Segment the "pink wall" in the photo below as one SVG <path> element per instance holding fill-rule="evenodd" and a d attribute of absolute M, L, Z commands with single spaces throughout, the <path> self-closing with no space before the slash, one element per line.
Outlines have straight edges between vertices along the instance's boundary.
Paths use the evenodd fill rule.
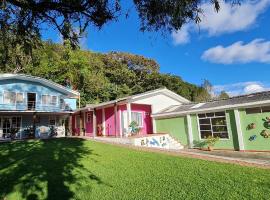
<path fill-rule="evenodd" d="M 115 125 L 115 121 L 114 108 L 113 106 L 105 108 L 105 132 L 106 136 L 119 136 L 121 127 L 120 116 L 121 112 L 127 110 L 127 106 L 125 105 L 118 105 L 117 108 L 117 113 L 116 118 L 117 122 Z M 151 116 L 151 105 L 135 104 L 131 104 L 131 111 L 142 112 L 143 120 L 143 126 L 141 132 L 141 134 L 149 134 L 153 133 L 152 119 Z M 91 117 L 90 115 L 91 120 L 87 123 L 87 114 L 83 115 L 82 116 L 83 120 L 85 120 L 86 136 L 93 136 L 93 113 L 94 112 L 90 111 Z M 96 125 L 101 124 L 102 124 L 102 109 L 98 109 L 97 111 L 96 109 Z M 80 114 L 76 114 L 72 116 L 72 130 L 78 135 L 80 131 L 80 127 L 75 129 L 76 120 L 76 116 Z"/>
<path fill-rule="evenodd" d="M 115 118 L 114 111 L 114 107 L 107 107 L 109 108 L 105 108 L 105 132 L 106 136 L 115 136 L 116 134 Z"/>
<path fill-rule="evenodd" d="M 153 133 L 152 121 L 151 114 L 151 105 L 135 104 L 131 104 L 131 111 L 133 111 L 142 112 L 143 118 L 143 127 L 141 131 L 142 134 L 149 134 Z"/>
<path fill-rule="evenodd" d="M 86 112 L 85 115 L 85 122 L 86 136 L 91 136 L 89 137 L 93 136 L 93 113 L 91 110 L 90 112 Z M 88 118 L 90 119 L 87 119 Z"/>

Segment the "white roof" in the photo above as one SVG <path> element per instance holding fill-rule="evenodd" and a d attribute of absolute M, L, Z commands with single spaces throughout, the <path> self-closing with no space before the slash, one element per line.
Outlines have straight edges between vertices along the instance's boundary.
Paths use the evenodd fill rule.
<path fill-rule="evenodd" d="M 45 85 L 58 91 L 65 94 L 70 97 L 77 98 L 81 94 L 77 91 L 75 91 L 65 87 L 59 84 L 52 82 L 54 81 L 47 80 L 43 78 L 33 76 L 29 75 L 21 74 L 0 74 L 0 80 L 7 80 L 12 79 L 23 80 L 27 81 L 36 82 Z"/>
<path fill-rule="evenodd" d="M 119 104 L 122 102 L 124 103 L 129 102 L 133 102 L 139 99 L 145 98 L 149 98 L 148 97 L 160 94 L 163 94 L 181 103 L 190 103 L 190 101 L 183 97 L 171 91 L 166 88 L 162 88 L 158 89 L 149 91 L 143 93 L 125 97 L 110 101 L 97 104 L 95 104 L 85 105 L 87 106 L 78 110 L 91 109 L 92 109 L 109 105 L 117 103 Z"/>

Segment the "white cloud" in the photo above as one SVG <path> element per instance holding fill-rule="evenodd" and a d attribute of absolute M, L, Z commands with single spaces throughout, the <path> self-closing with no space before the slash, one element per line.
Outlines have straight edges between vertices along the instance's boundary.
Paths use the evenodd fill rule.
<path fill-rule="evenodd" d="M 253 62 L 270 63 L 270 41 L 266 41 L 262 39 L 255 39 L 249 43 L 245 44 L 241 41 L 232 44 L 232 45 L 225 47 L 220 45 L 209 49 L 205 51 L 201 57 L 203 60 L 212 62 L 213 63 L 229 64 L 238 63 L 248 63 Z"/>
<path fill-rule="evenodd" d="M 224 1 L 220 1 L 221 8 L 218 14 L 214 9 L 213 5 L 210 3 L 205 3 L 201 5 L 203 12 L 201 16 L 202 21 L 199 25 L 201 32 L 205 32 L 210 36 L 223 34 L 225 33 L 229 33 L 246 30 L 247 29 L 254 25 L 259 15 L 263 13 L 270 4 L 270 0 L 248 0 L 243 2 L 239 5 L 232 5 L 229 1 L 226 4 Z M 197 29 L 195 24 L 194 23 L 186 25 L 180 30 L 172 34 L 173 39 L 175 44 L 180 44 L 187 43 L 190 37 L 190 33 L 195 31 Z M 183 37 L 185 42 L 179 42 L 178 38 L 182 39 Z"/>
<path fill-rule="evenodd" d="M 188 43 L 190 40 L 189 30 L 187 29 L 189 29 L 189 25 L 184 25 L 179 31 L 175 32 L 172 33 L 173 40 L 175 45 L 184 44 Z"/>
<path fill-rule="evenodd" d="M 221 91 L 225 91 L 231 96 L 235 96 L 240 95 L 247 94 L 264 91 L 270 90 L 270 84 L 259 82 L 261 81 L 252 81 L 250 82 L 241 82 L 232 84 L 220 85 L 215 85 L 213 88 L 215 94 L 218 95 Z"/>

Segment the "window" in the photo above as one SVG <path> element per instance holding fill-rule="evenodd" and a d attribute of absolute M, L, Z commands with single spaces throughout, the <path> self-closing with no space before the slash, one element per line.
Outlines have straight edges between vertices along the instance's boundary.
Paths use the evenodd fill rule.
<path fill-rule="evenodd" d="M 143 121 L 142 112 L 131 112 L 131 121 L 135 121 L 138 125 L 139 127 L 143 127 Z"/>
<path fill-rule="evenodd" d="M 42 95 L 42 104 L 46 105 L 50 104 L 51 96 L 49 95 Z"/>
<path fill-rule="evenodd" d="M 4 94 L 4 103 L 7 104 L 15 104 L 16 100 L 16 93 L 14 92 L 9 92 L 5 91 Z"/>
<path fill-rule="evenodd" d="M 49 125 L 51 126 L 55 126 L 56 124 L 56 117 L 54 116 L 50 116 L 49 119 Z"/>
<path fill-rule="evenodd" d="M 257 113 L 261 113 L 261 108 L 260 107 L 256 107 L 254 108 L 247 108 L 246 110 L 246 114 L 252 114 Z"/>
<path fill-rule="evenodd" d="M 3 124 L 2 129 L 3 127 L 3 132 L 4 134 L 11 133 L 11 129 L 17 129 L 15 130 L 19 131 L 21 127 L 21 117 L 17 117 L 13 116 L 15 117 L 7 117 L 3 118 Z"/>
<path fill-rule="evenodd" d="M 261 107 L 247 108 L 246 110 L 246 114 L 254 114 L 259 113 L 270 112 L 270 106 L 263 106 L 265 107 Z"/>
<path fill-rule="evenodd" d="M 23 93 L 17 93 L 16 96 L 16 103 L 23 103 L 23 99 L 24 101 L 23 97 Z"/>
<path fill-rule="evenodd" d="M 88 124 L 89 123 L 92 121 L 92 113 L 90 112 L 88 112 L 86 116 L 86 120 Z"/>
<path fill-rule="evenodd" d="M 226 123 L 226 119 L 225 112 L 215 112 L 217 113 L 212 113 L 198 114 L 198 116 L 200 132 L 201 139 L 203 139 L 209 136 L 218 137 L 222 139 L 228 139 L 229 137 Z"/>
<path fill-rule="evenodd" d="M 57 96 L 46 95 L 42 95 L 42 104 L 45 105 L 57 105 Z"/>
<path fill-rule="evenodd" d="M 57 96 L 51 96 L 51 103 L 52 105 L 56 105 L 57 103 Z"/>

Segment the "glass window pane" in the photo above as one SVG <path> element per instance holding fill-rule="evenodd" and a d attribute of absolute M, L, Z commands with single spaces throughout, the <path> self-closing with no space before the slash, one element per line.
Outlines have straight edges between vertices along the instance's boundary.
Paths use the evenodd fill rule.
<path fill-rule="evenodd" d="M 225 116 L 225 112 L 217 112 L 216 111 L 215 116 Z"/>
<path fill-rule="evenodd" d="M 212 118 L 212 125 L 226 125 L 226 118 L 224 117 L 225 118 L 221 117 L 223 118 Z"/>
<path fill-rule="evenodd" d="M 268 107 L 262 107 L 262 112 L 270 112 L 270 106 L 266 106 Z"/>
<path fill-rule="evenodd" d="M 214 113 L 206 113 L 206 116 L 209 117 L 214 117 Z"/>
<path fill-rule="evenodd" d="M 211 125 L 200 125 L 200 130 L 211 130 Z"/>
<path fill-rule="evenodd" d="M 42 104 L 47 105 L 50 103 L 50 96 L 48 95 L 42 95 Z"/>
<path fill-rule="evenodd" d="M 16 96 L 16 102 L 19 103 L 23 103 L 23 93 L 17 93 Z"/>
<path fill-rule="evenodd" d="M 57 103 L 57 96 L 52 96 L 51 99 L 51 103 L 52 105 L 56 105 Z"/>
<path fill-rule="evenodd" d="M 198 114 L 198 117 L 201 118 L 205 118 L 207 116 L 204 114 Z"/>
<path fill-rule="evenodd" d="M 16 100 L 16 93 L 14 92 L 4 92 L 4 103 L 7 104 L 15 104 Z"/>
<path fill-rule="evenodd" d="M 138 112 L 131 112 L 131 121 L 135 121 L 138 125 L 138 126 L 142 127 L 143 126 L 142 117 L 142 113 Z"/>
<path fill-rule="evenodd" d="M 200 119 L 199 122 L 201 124 L 210 124 L 210 119 Z"/>
<path fill-rule="evenodd" d="M 201 137 L 202 139 L 206 139 L 208 136 L 212 136 L 212 135 L 211 131 L 200 131 L 201 133 Z"/>
<path fill-rule="evenodd" d="M 257 113 L 261 113 L 261 108 L 259 107 L 255 107 L 257 108 L 247 108 L 246 110 L 246 114 L 252 114 Z"/>
<path fill-rule="evenodd" d="M 213 127 L 213 132 L 227 132 L 227 127 L 225 126 L 213 126 L 212 129 Z"/>
<path fill-rule="evenodd" d="M 229 139 L 228 132 L 224 132 L 220 133 L 213 133 L 214 138 L 215 137 L 218 137 L 224 139 Z"/>

